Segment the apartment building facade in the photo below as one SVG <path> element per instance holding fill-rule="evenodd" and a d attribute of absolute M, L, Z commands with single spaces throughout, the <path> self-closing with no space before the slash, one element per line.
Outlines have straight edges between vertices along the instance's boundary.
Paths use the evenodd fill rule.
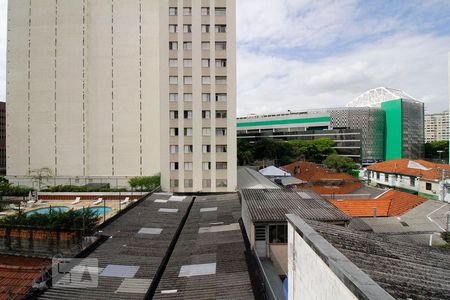
<path fill-rule="evenodd" d="M 29 173 L 39 168 L 49 168 L 53 174 L 48 184 L 75 184 L 89 182 L 108 182 L 115 186 L 126 186 L 129 177 L 161 174 L 161 183 L 164 190 L 187 192 L 215 192 L 234 190 L 236 185 L 236 149 L 234 120 L 236 103 L 235 48 L 235 1 L 211 0 L 11 0 L 8 7 L 7 92 L 7 154 L 8 158 L 7 175 L 14 182 L 31 185 Z"/>
<path fill-rule="evenodd" d="M 449 114 L 448 110 L 443 112 L 434 114 L 425 114 L 425 142 L 428 143 L 438 141 L 448 141 L 450 136 L 449 135 Z"/>

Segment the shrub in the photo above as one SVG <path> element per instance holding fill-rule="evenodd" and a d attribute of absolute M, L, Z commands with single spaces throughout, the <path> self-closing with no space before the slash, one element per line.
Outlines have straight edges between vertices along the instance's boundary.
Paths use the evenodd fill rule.
<path fill-rule="evenodd" d="M 128 182 L 133 189 L 138 189 L 138 187 L 140 191 L 150 191 L 154 189 L 160 185 L 160 175 L 158 174 L 159 175 L 149 176 L 142 176 L 134 177 L 130 178 Z"/>
<path fill-rule="evenodd" d="M 51 229 L 56 229 L 91 230 L 95 228 L 100 218 L 91 210 L 85 209 L 83 210 L 70 210 L 66 212 L 54 211 L 51 210 L 48 214 L 37 214 L 28 215 L 23 212 L 19 212 L 13 215 L 6 216 L 0 219 L 0 224 L 7 225 L 13 225 L 37 227 L 41 227 Z"/>
<path fill-rule="evenodd" d="M 42 190 L 44 192 L 72 192 L 76 193 L 79 192 L 125 192 L 128 190 L 124 188 L 108 188 L 106 187 L 100 188 L 93 186 L 84 186 L 64 185 L 59 185 L 50 187 Z"/>

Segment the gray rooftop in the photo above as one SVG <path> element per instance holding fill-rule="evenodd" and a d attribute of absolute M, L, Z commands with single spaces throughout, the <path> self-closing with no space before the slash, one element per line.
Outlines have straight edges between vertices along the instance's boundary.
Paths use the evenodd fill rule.
<path fill-rule="evenodd" d="M 240 230 L 199 233 L 200 227 L 235 224 L 240 217 L 240 205 L 236 194 L 228 194 L 202 197 L 198 197 L 193 206 L 159 285 L 154 298 L 163 298 L 180 297 L 201 299 L 202 292 L 205 299 L 213 295 L 236 295 L 242 292 L 248 298 L 253 298 L 253 295 L 244 254 L 244 243 Z M 188 197 L 182 201 L 154 201 L 158 199 L 168 200 L 171 195 L 155 194 L 147 198 L 106 227 L 103 233 L 112 237 L 91 253 L 87 258 L 98 258 L 100 270 L 109 266 L 108 274 L 100 274 L 98 288 L 77 289 L 61 287 L 53 287 L 41 295 L 40 299 L 143 299 L 146 292 L 191 201 L 192 197 Z M 215 274 L 177 278 L 182 267 L 199 263 L 216 263 Z M 128 270 L 126 275 L 133 273 L 136 267 L 138 267 L 135 275 L 130 278 L 120 275 L 123 270 Z M 208 211 L 200 212 L 200 208 L 210 208 L 217 207 L 217 211 Z M 102 276 L 110 274 L 118 276 Z"/>
<path fill-rule="evenodd" d="M 379 285 L 396 299 L 450 299 L 450 251 L 422 246 L 397 240 L 383 234 L 368 233 L 355 231 L 344 227 L 309 220 L 305 222 L 310 226 L 357 266 L 367 274 Z"/>
<path fill-rule="evenodd" d="M 280 186 L 279 186 L 261 174 L 259 172 L 247 167 L 239 167 L 237 174 L 237 181 L 239 189 L 280 189 Z"/>
<path fill-rule="evenodd" d="M 345 222 L 351 219 L 345 214 L 315 192 L 310 190 L 294 190 L 282 189 L 278 190 L 270 189 L 244 189 L 240 191 L 242 200 L 245 204 L 249 212 L 252 222 L 286 222 L 286 214 L 294 214 L 306 219 L 328 222 Z"/>

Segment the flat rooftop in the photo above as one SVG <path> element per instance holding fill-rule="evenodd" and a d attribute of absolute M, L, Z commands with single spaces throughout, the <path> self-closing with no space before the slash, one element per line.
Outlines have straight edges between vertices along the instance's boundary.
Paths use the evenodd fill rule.
<path fill-rule="evenodd" d="M 232 298 L 237 295 L 245 295 L 245 298 L 254 298 L 244 253 L 244 243 L 238 221 L 240 217 L 240 206 L 237 193 L 196 197 L 185 224 L 157 288 L 154 298 L 161 299 L 179 298 L 190 299 Z M 92 288 L 77 289 L 62 287 L 52 287 L 39 297 L 43 299 L 143 299 L 164 257 L 179 226 L 191 203 L 192 197 L 177 196 L 161 193 L 157 193 L 148 197 L 104 228 L 102 233 L 111 237 L 96 249 L 86 258 L 97 258 L 99 262 L 99 278 L 98 287 Z"/>

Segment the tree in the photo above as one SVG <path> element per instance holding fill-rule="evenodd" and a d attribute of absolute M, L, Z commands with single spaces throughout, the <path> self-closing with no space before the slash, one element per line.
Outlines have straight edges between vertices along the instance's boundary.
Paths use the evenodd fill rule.
<path fill-rule="evenodd" d="M 441 160 L 440 163 L 443 159 L 444 160 L 448 162 L 448 157 L 449 153 L 448 152 L 449 146 L 449 142 L 447 141 L 436 141 L 434 142 L 426 143 L 424 149 L 425 147 L 425 158 L 428 159 L 437 160 L 437 159 Z"/>
<path fill-rule="evenodd" d="M 293 154 L 297 160 L 304 160 L 319 163 L 326 157 L 337 152 L 333 147 L 335 146 L 335 142 L 328 138 L 322 138 L 314 140 L 291 140 L 288 142 L 292 147 Z"/>
<path fill-rule="evenodd" d="M 33 180 L 38 182 L 38 190 L 42 189 L 41 188 L 42 182 L 44 179 L 47 180 L 53 176 L 53 172 L 50 168 L 46 167 L 42 167 L 44 168 L 35 169 L 30 171 L 29 174 Z"/>
<path fill-rule="evenodd" d="M 133 177 L 128 180 L 130 186 L 134 189 L 140 188 L 138 189 L 141 191 L 150 191 L 154 189 L 160 185 L 160 175 L 158 174 L 159 175 L 149 176 L 141 176 Z"/>
<path fill-rule="evenodd" d="M 237 144 L 237 154 L 238 164 L 242 166 L 243 165 L 247 165 L 253 163 L 254 159 L 254 150 L 253 146 L 248 140 L 238 139 Z"/>
<path fill-rule="evenodd" d="M 344 172 L 351 173 L 352 170 L 357 168 L 356 164 L 351 158 L 340 156 L 336 154 L 332 154 L 327 157 L 323 162 L 324 165 L 328 168 L 336 171 L 337 172 Z"/>

